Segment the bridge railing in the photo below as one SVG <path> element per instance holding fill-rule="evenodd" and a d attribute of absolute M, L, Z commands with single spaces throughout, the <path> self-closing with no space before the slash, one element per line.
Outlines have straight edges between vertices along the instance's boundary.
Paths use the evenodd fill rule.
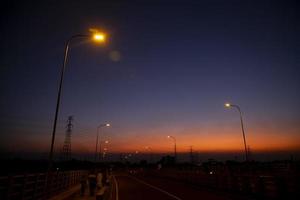
<path fill-rule="evenodd" d="M 76 171 L 60 171 L 48 173 L 25 174 L 23 175 L 8 176 L 0 177 L 0 199 L 7 200 L 29 200 L 48 199 L 53 196 L 56 195 L 65 190 L 80 183 L 81 177 L 87 175 L 87 171 L 80 170 Z"/>

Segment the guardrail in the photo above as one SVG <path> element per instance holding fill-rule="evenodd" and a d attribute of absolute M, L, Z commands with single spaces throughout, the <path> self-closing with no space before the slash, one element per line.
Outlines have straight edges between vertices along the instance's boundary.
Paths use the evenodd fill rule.
<path fill-rule="evenodd" d="M 62 171 L 52 172 L 48 174 L 47 173 L 27 174 L 22 175 L 8 176 L 0 177 L 0 200 L 31 200 L 48 199 L 53 196 L 56 195 L 65 190 L 80 183 L 81 177 L 87 175 L 87 171 Z"/>
<path fill-rule="evenodd" d="M 238 193 L 264 199 L 285 199 L 289 197 L 300 197 L 300 179 L 299 175 L 275 176 L 250 175 L 232 174 L 227 174 L 205 173 L 199 170 L 174 170 L 167 169 L 163 170 L 148 171 L 143 174 L 148 175 L 178 181 L 189 183 L 198 186 L 207 187 L 230 192 Z"/>

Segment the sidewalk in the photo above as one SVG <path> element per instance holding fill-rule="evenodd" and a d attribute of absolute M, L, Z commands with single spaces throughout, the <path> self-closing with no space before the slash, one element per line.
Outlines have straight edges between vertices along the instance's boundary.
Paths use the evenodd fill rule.
<path fill-rule="evenodd" d="M 89 188 L 87 187 L 84 194 L 82 195 L 80 194 L 80 190 L 77 191 L 77 192 L 65 199 L 63 200 L 96 200 L 96 197 L 97 193 L 101 192 L 101 189 L 96 190 L 98 189 L 96 189 L 95 194 L 92 196 L 90 196 L 89 192 Z M 108 188 L 104 187 L 104 190 Z"/>

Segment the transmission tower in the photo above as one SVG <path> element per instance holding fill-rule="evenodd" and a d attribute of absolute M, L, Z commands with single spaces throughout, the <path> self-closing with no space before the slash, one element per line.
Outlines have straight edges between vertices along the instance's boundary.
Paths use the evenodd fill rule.
<path fill-rule="evenodd" d="M 69 116 L 67 122 L 67 126 L 65 138 L 63 147 L 62 152 L 62 160 L 70 160 L 71 158 L 71 137 L 73 125 L 72 123 L 73 119 L 73 116 Z"/>

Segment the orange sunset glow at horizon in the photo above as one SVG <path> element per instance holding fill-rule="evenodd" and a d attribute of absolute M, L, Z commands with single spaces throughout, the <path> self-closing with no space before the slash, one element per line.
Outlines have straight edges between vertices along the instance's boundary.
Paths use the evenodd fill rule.
<path fill-rule="evenodd" d="M 130 152 L 138 151 L 141 153 L 149 153 L 149 150 L 145 149 L 146 146 L 151 147 L 151 153 L 172 153 L 174 150 L 174 141 L 169 139 L 166 136 L 171 135 L 175 137 L 177 142 L 177 152 L 180 153 L 188 152 L 191 145 L 195 151 L 202 152 L 222 152 L 220 153 L 241 152 L 244 150 L 242 135 L 240 128 L 237 123 L 228 124 L 224 123 L 217 125 L 206 124 L 182 127 L 174 125 L 160 126 L 151 129 L 135 128 L 123 128 L 119 130 L 113 126 L 102 131 L 101 141 L 109 140 L 109 144 L 103 144 L 103 148 L 107 148 L 109 153 Z M 278 126 L 276 126 L 265 123 L 262 125 L 253 125 L 249 124 L 246 128 L 247 145 L 252 152 L 300 151 L 300 127 L 294 124 L 288 123 Z M 93 153 L 95 150 L 96 131 L 92 128 L 83 133 L 75 126 L 72 139 L 72 152 L 85 153 Z M 18 144 L 7 148 L 18 151 L 22 151 L 47 152 L 49 147 L 49 138 L 41 135 L 36 135 L 33 137 L 26 137 L 19 141 Z M 64 138 L 63 130 L 57 137 L 57 141 L 55 145 L 56 152 L 60 152 Z"/>
<path fill-rule="evenodd" d="M 195 151 L 204 152 L 239 152 L 243 151 L 243 143 L 241 134 L 238 130 L 230 133 L 224 132 L 221 134 L 211 134 L 203 135 L 195 133 L 190 133 L 183 135 L 173 134 L 177 140 L 177 152 L 180 153 L 188 152 L 191 145 Z M 150 153 L 145 147 L 147 146 L 151 147 L 151 153 L 172 153 L 174 150 L 174 143 L 166 138 L 167 134 L 161 133 L 160 134 L 151 136 L 151 135 L 144 136 L 144 135 L 139 136 L 134 134 L 130 135 L 126 138 L 120 136 L 120 138 L 112 137 L 109 144 L 105 145 L 109 149 L 109 153 L 132 152 L 138 151 L 142 153 Z M 263 132 L 256 132 L 248 136 L 248 145 L 252 152 L 293 151 L 300 151 L 300 136 L 296 135 L 293 137 L 284 137 L 284 135 L 272 132 L 261 134 Z M 73 139 L 72 143 L 72 148 L 74 152 L 94 152 L 95 142 L 94 138 L 93 137 L 82 140 Z"/>

